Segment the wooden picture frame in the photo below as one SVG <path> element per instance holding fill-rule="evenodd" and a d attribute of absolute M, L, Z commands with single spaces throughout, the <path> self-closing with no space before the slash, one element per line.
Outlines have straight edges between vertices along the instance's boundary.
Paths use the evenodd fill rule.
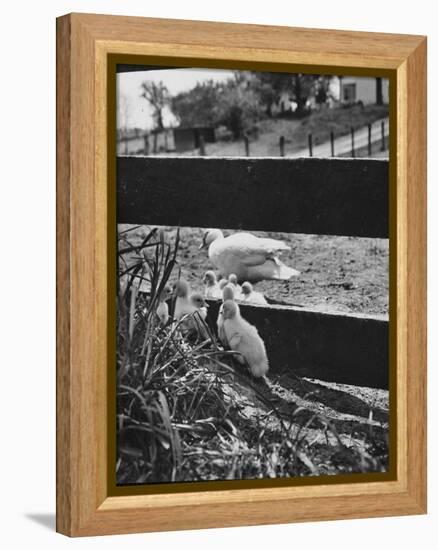
<path fill-rule="evenodd" d="M 426 38 L 421 36 L 353 32 L 80 14 L 70 14 L 57 19 L 57 530 L 65 535 L 76 536 L 370 517 L 426 513 Z M 109 491 L 108 453 L 111 406 L 108 402 L 108 365 L 111 313 L 108 308 L 108 273 L 114 267 L 108 230 L 115 222 L 113 189 L 109 184 L 110 156 L 115 154 L 108 131 L 108 112 L 115 107 L 108 92 L 111 62 L 122 57 L 132 63 L 145 58 L 168 65 L 177 60 L 180 65 L 204 67 L 258 68 L 264 70 L 368 74 L 388 76 L 393 83 L 392 124 L 390 177 L 394 183 L 391 199 L 396 206 L 389 218 L 393 238 L 391 283 L 398 290 L 393 296 L 394 333 L 392 343 L 394 368 L 391 380 L 397 425 L 393 428 L 395 448 L 392 477 L 382 481 L 371 479 L 360 483 L 326 482 L 293 486 L 220 488 L 205 491 L 191 490 L 116 496 Z"/>

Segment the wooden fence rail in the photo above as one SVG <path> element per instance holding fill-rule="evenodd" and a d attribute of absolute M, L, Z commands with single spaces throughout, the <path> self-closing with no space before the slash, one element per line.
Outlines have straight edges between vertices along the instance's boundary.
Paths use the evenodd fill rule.
<path fill-rule="evenodd" d="M 162 225 L 211 227 L 316 234 L 388 238 L 388 161 L 364 159 L 311 159 L 273 158 L 119 157 L 117 161 L 118 201 L 118 223 L 144 223 Z"/>
<path fill-rule="evenodd" d="M 272 373 L 280 374 L 285 373 L 333 382 L 386 389 L 389 385 L 389 325 L 386 317 L 322 312 L 283 306 L 263 306 L 240 304 L 241 313 L 250 323 L 256 326 L 265 343 Z M 219 301 L 209 300 L 208 321 L 214 331 L 219 307 Z"/>
<path fill-rule="evenodd" d="M 117 162 L 117 223 L 206 227 L 368 237 L 388 238 L 388 161 L 364 159 L 294 159 L 286 158 L 118 157 Z M 282 372 L 341 383 L 382 388 L 389 388 L 389 324 L 386 317 L 328 313 L 293 307 L 242 305 L 241 309 L 245 318 L 257 327 L 266 344 L 272 372 Z M 215 326 L 219 303 L 211 300 L 208 317 L 211 327 Z"/>

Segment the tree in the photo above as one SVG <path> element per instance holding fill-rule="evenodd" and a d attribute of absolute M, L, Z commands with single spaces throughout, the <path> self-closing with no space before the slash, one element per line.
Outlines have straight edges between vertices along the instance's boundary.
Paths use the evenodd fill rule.
<path fill-rule="evenodd" d="M 272 117 L 272 107 L 278 100 L 278 99 L 283 92 L 290 92 L 292 87 L 292 75 L 285 73 L 253 72 L 255 73 L 251 73 L 251 87 L 258 96 L 263 106 L 268 117 Z"/>
<path fill-rule="evenodd" d="M 321 75 L 314 75 L 298 73 L 294 75 L 293 82 L 293 91 L 294 99 L 297 104 L 297 114 L 301 115 L 305 114 L 307 101 L 312 97 L 315 97 L 316 91 L 316 83 L 320 76 Z"/>
<path fill-rule="evenodd" d="M 316 102 L 324 103 L 327 99 L 329 77 L 317 75 L 257 72 L 235 71 L 232 77 L 225 81 L 219 82 L 210 81 L 199 83 L 190 90 L 179 93 L 171 99 L 171 108 L 182 126 L 207 126 L 216 127 L 222 124 L 232 132 L 234 139 L 240 139 L 244 133 L 250 133 L 261 119 L 273 116 L 273 105 L 278 102 L 282 94 L 286 93 L 297 105 L 297 115 L 304 115 L 308 109 L 307 103 L 309 98 L 317 96 Z"/>
<path fill-rule="evenodd" d="M 314 75 L 298 73 L 280 73 L 258 72 L 252 74 L 251 84 L 254 91 L 258 94 L 260 101 L 264 107 L 267 116 L 272 117 L 272 107 L 278 100 L 282 93 L 287 93 L 297 104 L 297 115 L 303 115 L 306 111 L 306 104 L 311 97 L 315 97 L 318 91 L 323 87 L 318 98 L 320 102 L 327 100 L 327 77 L 322 77 L 319 75 Z"/>
<path fill-rule="evenodd" d="M 197 85 L 192 89 L 186 92 L 181 92 L 172 98 L 172 110 L 179 119 L 182 126 L 209 126 L 216 127 L 223 124 L 232 132 L 234 139 L 239 139 L 243 133 L 251 130 L 254 125 L 262 116 L 259 98 L 252 88 L 246 73 L 237 72 L 225 82 L 215 82 L 211 80 Z"/>
<path fill-rule="evenodd" d="M 163 111 L 170 101 L 170 95 L 168 89 L 161 80 L 158 84 L 152 81 L 146 81 L 141 84 L 142 91 L 141 96 L 147 100 L 153 109 L 153 115 L 156 127 L 159 130 L 164 130 Z"/>
<path fill-rule="evenodd" d="M 220 100 L 220 86 L 212 80 L 202 83 L 198 83 L 192 90 L 181 92 L 172 98 L 171 103 L 171 107 L 172 111 L 179 120 L 182 126 L 216 126 L 218 122 L 218 107 Z"/>
<path fill-rule="evenodd" d="M 243 134 L 250 132 L 262 117 L 262 111 L 258 95 L 248 86 L 246 82 L 242 82 L 237 85 L 231 78 L 226 84 L 222 86 L 219 105 L 218 106 L 218 123 L 226 126 L 232 133 L 235 140 L 241 138 Z"/>

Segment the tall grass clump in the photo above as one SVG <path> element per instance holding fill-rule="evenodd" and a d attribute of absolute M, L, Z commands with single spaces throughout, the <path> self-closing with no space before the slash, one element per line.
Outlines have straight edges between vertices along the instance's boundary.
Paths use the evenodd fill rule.
<path fill-rule="evenodd" d="M 130 239 L 127 231 L 121 234 L 119 240 L 118 267 L 119 271 L 117 333 L 117 362 L 118 480 L 122 482 L 175 481 L 181 479 L 185 468 L 191 469 L 187 464 L 187 448 L 193 442 L 209 433 L 218 418 L 226 417 L 228 409 L 222 386 L 222 376 L 231 369 L 225 364 L 221 368 L 219 362 L 209 361 L 209 354 L 217 353 L 218 349 L 211 331 L 210 350 L 205 350 L 205 342 L 189 343 L 182 338 L 178 325 L 170 322 L 165 326 L 161 326 L 155 312 L 160 298 L 175 268 L 179 239 L 177 235 L 173 246 L 165 241 L 163 232 L 151 230 L 138 242 L 138 235 Z"/>

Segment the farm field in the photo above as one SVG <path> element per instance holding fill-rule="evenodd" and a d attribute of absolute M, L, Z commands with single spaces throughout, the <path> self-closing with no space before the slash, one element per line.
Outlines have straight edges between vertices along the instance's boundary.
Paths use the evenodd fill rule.
<path fill-rule="evenodd" d="M 250 156 L 279 156 L 279 140 L 282 135 L 285 139 L 285 156 L 308 156 L 308 135 L 312 133 L 313 143 L 316 154 L 319 148 L 325 144 L 326 156 L 330 156 L 330 132 L 334 133 L 336 139 L 342 141 L 342 135 L 349 141 L 350 132 L 352 127 L 358 130 L 366 128 L 367 124 L 374 123 L 388 116 L 388 106 L 369 105 L 362 107 L 357 105 L 350 107 L 327 108 L 316 111 L 301 119 L 287 118 L 262 119 L 256 126 L 257 130 L 249 135 L 249 144 Z M 243 139 L 235 141 L 229 141 L 219 140 L 215 143 L 205 143 L 205 156 L 215 156 L 224 157 L 245 156 L 245 145 Z M 118 147 L 118 154 L 143 154 L 144 144 L 143 137 L 126 142 L 119 142 Z M 373 129 L 373 158 L 388 157 L 388 150 L 380 153 L 380 125 L 376 124 Z M 165 151 L 163 143 L 159 148 L 158 156 L 178 156 L 182 153 Z M 183 152 L 184 156 L 199 155 L 199 148 Z M 367 156 L 367 147 L 361 147 L 359 142 L 358 156 Z M 339 146 L 343 156 L 345 156 L 345 146 Z"/>
<path fill-rule="evenodd" d="M 357 105 L 351 107 L 325 108 L 301 119 L 266 119 L 259 122 L 257 126 L 257 132 L 249 137 L 250 156 L 279 156 L 279 140 L 281 135 L 285 137 L 285 156 L 308 156 L 308 135 L 312 134 L 314 148 L 329 143 L 331 131 L 337 139 L 347 135 L 348 139 L 352 127 L 358 130 L 363 128 L 388 116 L 388 106 L 369 105 L 362 107 Z M 219 141 L 205 144 L 205 155 L 210 156 L 245 156 L 245 146 L 243 140 L 237 141 Z M 373 156 L 388 156 L 388 151 L 383 155 L 379 151 L 379 144 L 373 146 Z M 372 140 L 380 138 L 380 127 L 375 127 Z M 199 149 L 186 152 L 183 155 L 199 155 Z M 162 152 L 163 155 L 174 154 Z M 359 156 L 366 156 L 365 152 Z"/>

